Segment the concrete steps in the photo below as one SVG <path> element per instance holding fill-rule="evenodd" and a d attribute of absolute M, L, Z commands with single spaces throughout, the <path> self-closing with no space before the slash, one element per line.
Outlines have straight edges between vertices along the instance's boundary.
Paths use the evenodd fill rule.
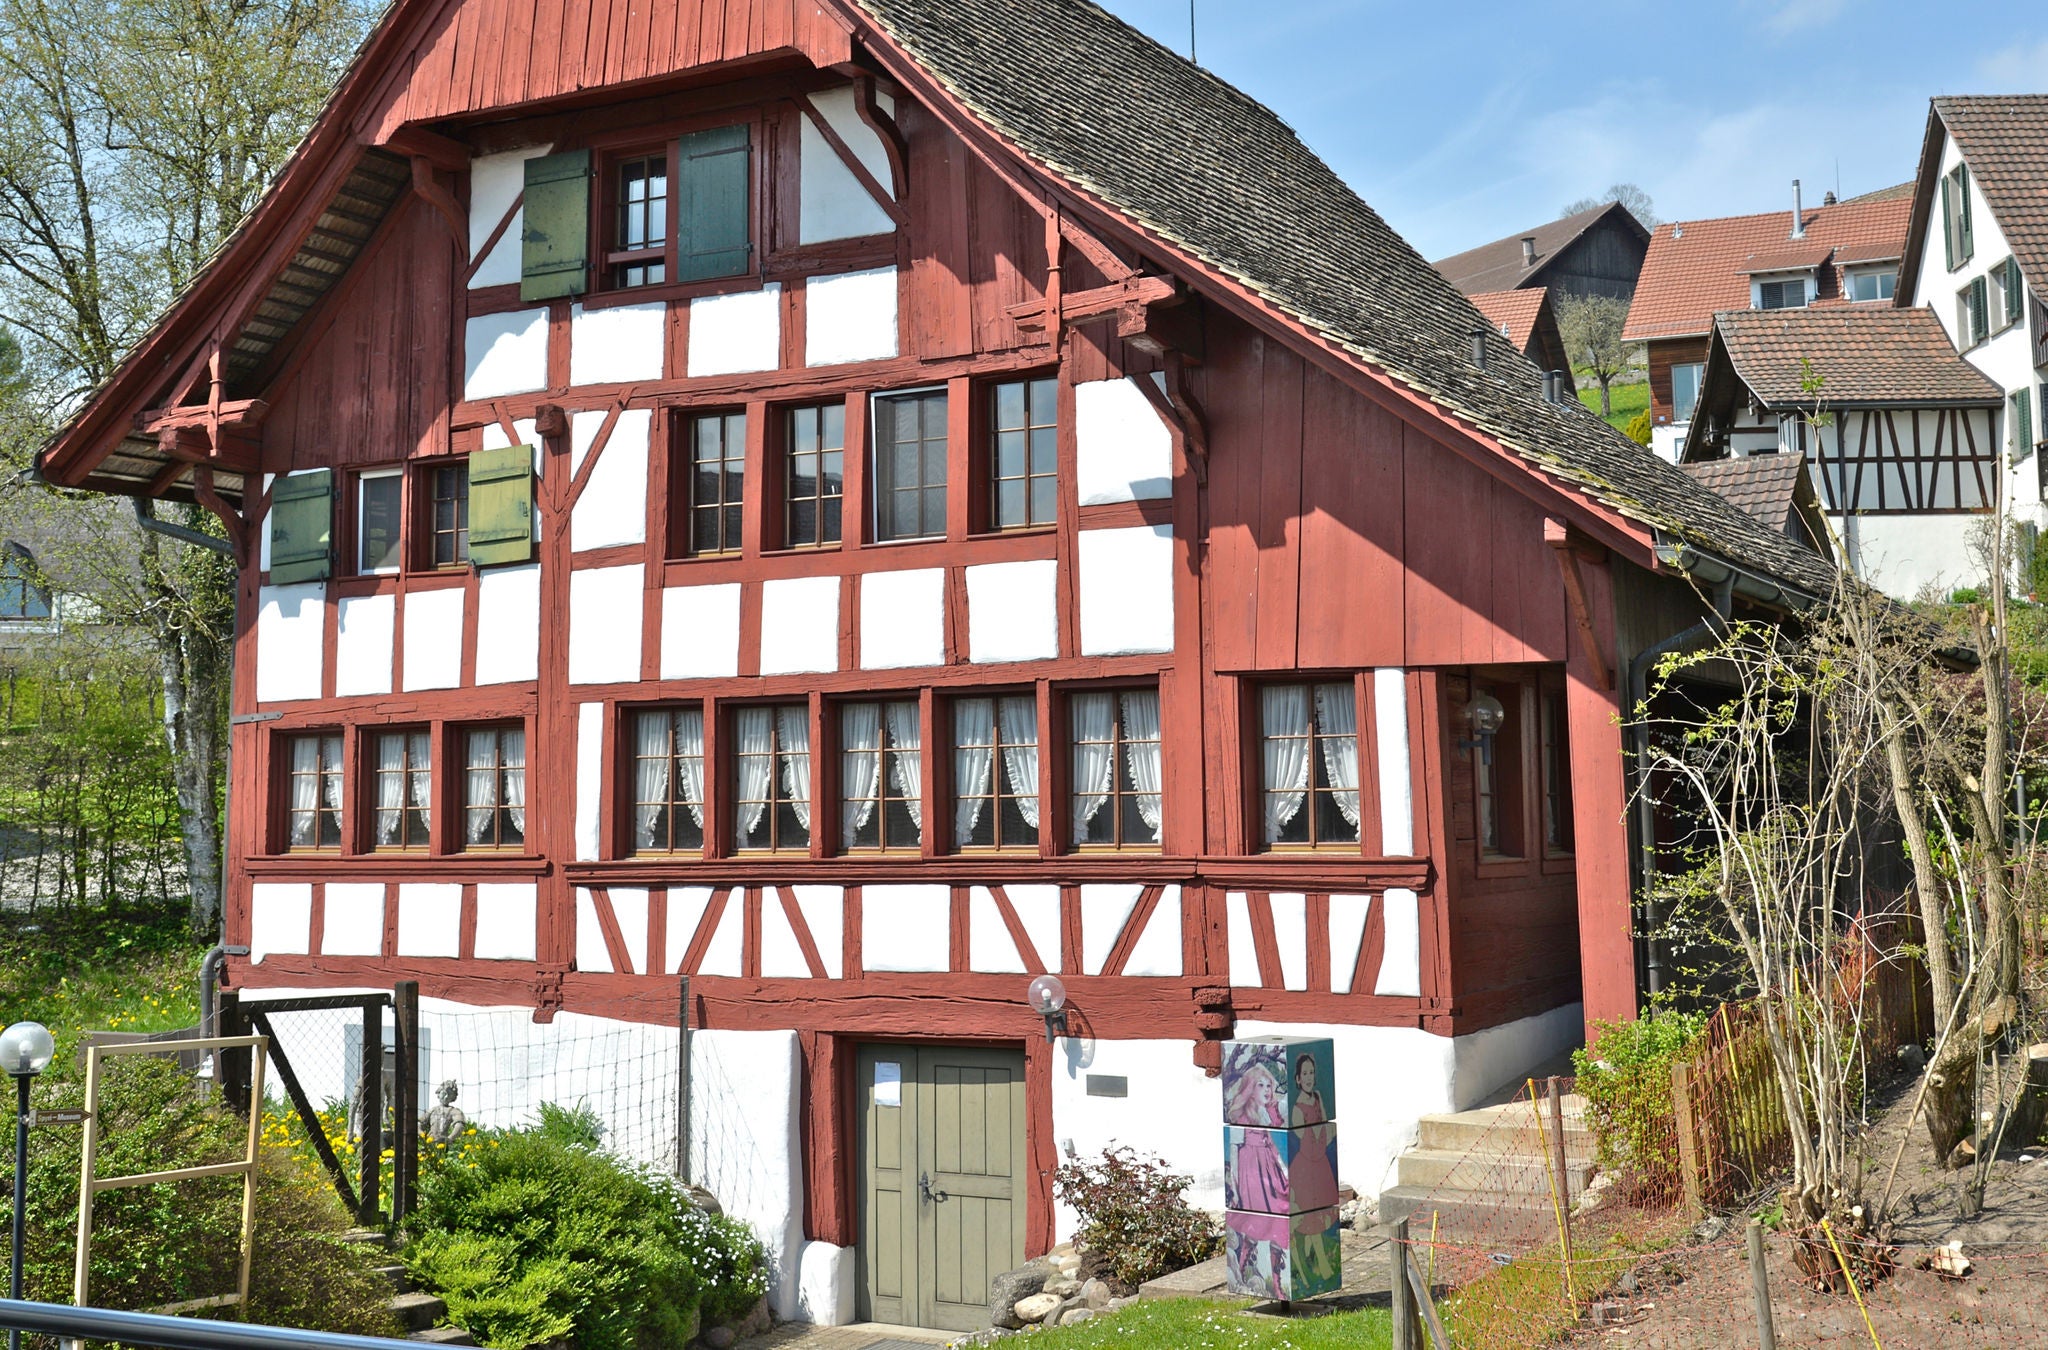
<path fill-rule="evenodd" d="M 473 1346 L 477 1344 L 470 1332 L 460 1327 L 435 1325 L 448 1314 L 447 1302 L 438 1296 L 416 1290 L 404 1265 L 395 1261 L 375 1267 L 393 1289 L 393 1296 L 388 1305 L 407 1339 L 440 1345 Z M 385 1235 L 374 1230 L 357 1229 L 345 1236 L 350 1243 L 388 1248 L 389 1242 Z"/>
<path fill-rule="evenodd" d="M 1471 1236 L 1540 1238 L 1555 1221 L 1549 1111 L 1545 1106 L 1541 1126 L 1527 1099 L 1421 1117 L 1417 1144 L 1398 1158 L 1396 1184 L 1380 1195 L 1379 1216 L 1383 1224 L 1407 1217 L 1425 1222 L 1433 1216 L 1441 1228 Z M 1567 1095 L 1561 1102 L 1567 1199 L 1576 1199 L 1593 1179 L 1595 1140 L 1585 1121 L 1584 1099 Z"/>

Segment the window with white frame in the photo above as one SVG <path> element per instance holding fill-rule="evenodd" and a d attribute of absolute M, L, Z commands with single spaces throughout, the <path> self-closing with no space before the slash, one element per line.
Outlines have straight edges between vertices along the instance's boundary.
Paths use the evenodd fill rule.
<path fill-rule="evenodd" d="M 897 701 L 848 703 L 840 706 L 842 848 L 849 851 L 918 851 L 923 841 L 920 707 L 914 699 Z"/>
<path fill-rule="evenodd" d="M 1850 299 L 1859 302 L 1890 300 L 1895 296 L 1896 268 L 1855 271 L 1849 274 Z"/>
<path fill-rule="evenodd" d="M 1039 836 L 1039 758 L 1037 701 L 1029 694 L 954 699 L 953 703 L 953 846 L 957 849 L 1036 848 Z"/>
<path fill-rule="evenodd" d="M 1997 292 L 1995 320 L 1997 329 L 2001 331 L 2020 322 L 2025 316 L 2025 287 L 2016 259 L 2009 257 L 1991 269 L 1989 277 Z"/>
<path fill-rule="evenodd" d="M 1970 174 L 1966 164 L 1959 164 L 1941 179 L 1942 209 L 1946 263 L 1950 271 L 1954 271 L 1966 264 L 1974 254 L 1973 224 L 1970 197 Z"/>
<path fill-rule="evenodd" d="M 1989 335 L 1988 285 L 1985 276 L 1977 276 L 1958 292 L 1958 337 L 1961 346 L 1966 349 L 1983 342 Z"/>
<path fill-rule="evenodd" d="M 809 711 L 804 703 L 742 707 L 732 714 L 731 763 L 733 842 L 737 851 L 808 852 L 811 834 L 811 781 Z"/>
<path fill-rule="evenodd" d="M 1160 715 L 1157 688 L 1075 693 L 1069 697 L 1071 761 L 1070 795 L 1072 842 L 1076 848 L 1156 849 L 1160 843 L 1162 815 Z"/>
<path fill-rule="evenodd" d="M 1704 371 L 1704 363 L 1686 363 L 1674 365 L 1671 370 L 1673 402 L 1673 420 L 1680 423 L 1689 422 L 1695 408 Z"/>
<path fill-rule="evenodd" d="M 1357 723 L 1354 683 L 1344 682 L 1274 685 L 1260 689 L 1263 843 L 1270 848 L 1336 846 L 1356 847 L 1360 841 Z"/>
<path fill-rule="evenodd" d="M 701 706 L 640 710 L 634 717 L 635 808 L 633 840 L 635 852 L 701 852 L 705 840 L 704 726 Z"/>
<path fill-rule="evenodd" d="M 1761 280 L 1757 284 L 1757 309 L 1768 310 L 1805 307 L 1808 303 L 1807 277 L 1801 276 Z"/>
<path fill-rule="evenodd" d="M 361 474 L 358 479 L 357 570 L 359 574 L 370 575 L 396 573 L 402 569 L 404 471 L 392 469 Z"/>

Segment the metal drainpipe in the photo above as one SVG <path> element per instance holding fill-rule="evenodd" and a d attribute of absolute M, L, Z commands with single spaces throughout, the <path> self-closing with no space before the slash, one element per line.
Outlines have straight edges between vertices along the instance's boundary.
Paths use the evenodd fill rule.
<path fill-rule="evenodd" d="M 1650 735 L 1648 725 L 1640 720 L 1634 725 L 1638 869 L 1644 904 L 1646 975 L 1650 994 L 1662 992 L 1663 966 L 1653 934 L 1657 918 L 1650 892 L 1650 879 L 1656 873 L 1655 811 L 1649 790 Z M 1714 615 L 1639 652 L 1630 662 L 1628 673 L 1629 710 L 1632 716 L 1647 696 L 1648 672 L 1666 655 L 1688 651 L 1724 631 L 1731 612 L 1736 574 L 1731 570 L 1712 589 Z"/>

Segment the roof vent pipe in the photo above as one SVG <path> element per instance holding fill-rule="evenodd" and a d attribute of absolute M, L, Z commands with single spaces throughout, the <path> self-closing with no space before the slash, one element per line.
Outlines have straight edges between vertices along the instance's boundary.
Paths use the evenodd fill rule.
<path fill-rule="evenodd" d="M 1524 267 L 1532 266 L 1536 260 L 1536 240 L 1534 236 L 1525 236 L 1520 239 L 1522 250 L 1522 261 Z"/>
<path fill-rule="evenodd" d="M 1470 349 L 1472 365 L 1482 370 L 1487 366 L 1487 345 L 1488 329 L 1481 327 L 1470 331 Z"/>
<path fill-rule="evenodd" d="M 1799 179 L 1794 179 L 1792 183 L 1793 197 L 1792 227 L 1789 238 L 1796 240 L 1803 239 L 1806 233 L 1802 205 L 1801 183 Z"/>

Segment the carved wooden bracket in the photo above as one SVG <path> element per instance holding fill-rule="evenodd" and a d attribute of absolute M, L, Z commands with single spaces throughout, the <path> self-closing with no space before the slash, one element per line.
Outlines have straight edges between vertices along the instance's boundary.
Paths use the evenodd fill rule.
<path fill-rule="evenodd" d="M 415 155 L 411 160 L 413 190 L 436 211 L 444 223 L 454 245 L 457 258 L 464 267 L 468 266 L 469 232 L 466 214 L 452 193 L 438 181 L 433 163 L 424 156 Z"/>
<path fill-rule="evenodd" d="M 1187 459 L 1199 485 L 1206 485 L 1208 470 L 1208 446 L 1205 417 L 1187 382 L 1186 361 L 1180 352 L 1167 352 L 1164 390 L 1149 376 L 1139 375 L 1130 377 L 1159 415 L 1179 436 Z"/>
<path fill-rule="evenodd" d="M 1221 1045 L 1235 1033 L 1235 1019 L 1231 991 L 1227 986 L 1219 987 L 1199 987 L 1193 990 L 1195 1039 L 1192 1061 L 1210 1077 L 1219 1077 L 1221 1068 Z"/>
<path fill-rule="evenodd" d="M 1562 581 L 1582 645 L 1599 686 L 1610 691 L 1615 687 L 1613 670 L 1600 649 L 1586 598 L 1580 566 L 1581 555 L 1590 547 L 1589 541 L 1574 535 L 1564 521 L 1547 517 L 1544 526 L 1545 542 L 1552 548 L 1560 569 Z"/>
<path fill-rule="evenodd" d="M 542 964 L 538 968 L 534 986 L 535 1007 L 532 1018 L 535 1024 L 550 1024 L 563 1007 L 563 981 L 569 967 L 557 964 Z"/>
<path fill-rule="evenodd" d="M 892 199 L 900 199 L 908 187 L 907 156 L 907 141 L 898 125 L 889 114 L 883 112 L 876 97 L 877 89 L 876 81 L 872 75 L 860 75 L 855 78 L 855 110 L 862 120 L 881 140 L 890 165 Z"/>

